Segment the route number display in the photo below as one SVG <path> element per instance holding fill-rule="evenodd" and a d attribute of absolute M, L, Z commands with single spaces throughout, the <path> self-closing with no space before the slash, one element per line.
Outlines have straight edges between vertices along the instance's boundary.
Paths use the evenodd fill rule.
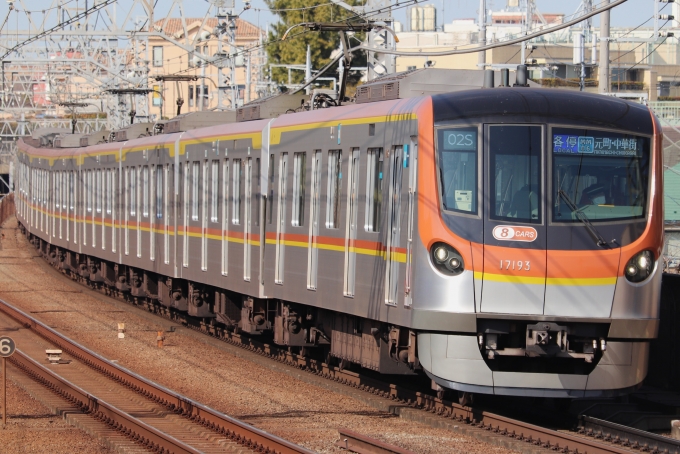
<path fill-rule="evenodd" d="M 4 336 L 0 338 L 0 357 L 6 358 L 10 356 L 14 353 L 16 346 L 14 340 L 9 337 Z"/>

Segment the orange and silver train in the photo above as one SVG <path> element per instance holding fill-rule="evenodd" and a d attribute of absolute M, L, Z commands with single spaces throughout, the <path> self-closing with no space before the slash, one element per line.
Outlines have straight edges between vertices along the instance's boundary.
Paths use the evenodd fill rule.
<path fill-rule="evenodd" d="M 320 109 L 81 147 L 58 148 L 26 139 L 19 144 L 17 184 L 18 220 L 35 246 L 57 267 L 87 283 L 178 318 L 193 317 L 212 333 L 230 329 L 270 338 L 278 345 L 296 347 L 344 367 L 364 367 L 384 374 L 427 375 L 436 387 L 467 393 L 561 397 L 614 395 L 632 390 L 645 379 L 650 343 L 658 329 L 663 231 L 661 131 L 659 123 L 647 107 L 614 98 L 569 91 L 520 87 L 469 90 Z"/>

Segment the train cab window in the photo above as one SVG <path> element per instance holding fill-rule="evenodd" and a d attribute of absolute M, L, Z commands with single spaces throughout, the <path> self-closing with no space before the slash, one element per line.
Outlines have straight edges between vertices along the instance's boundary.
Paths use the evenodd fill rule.
<path fill-rule="evenodd" d="M 149 166 L 143 166 L 142 173 L 142 180 L 141 182 L 143 195 L 142 200 L 142 213 L 143 217 L 149 217 Z"/>
<path fill-rule="evenodd" d="M 129 173 L 129 188 L 130 210 L 130 216 L 136 216 L 136 212 L 137 198 L 136 200 L 137 192 L 137 174 L 136 169 L 134 167 L 126 169 Z"/>
<path fill-rule="evenodd" d="M 592 222 L 639 218 L 643 216 L 647 200 L 650 145 L 650 138 L 629 135 L 614 132 L 566 128 L 553 128 L 551 133 L 553 222 L 578 222 L 577 213 L 582 213 Z"/>
<path fill-rule="evenodd" d="M 491 126 L 489 130 L 490 182 L 491 188 L 490 201 L 491 205 L 490 210 L 492 219 L 524 222 L 529 223 L 541 223 L 541 180 L 542 128 L 538 126 Z"/>
<path fill-rule="evenodd" d="M 291 225 L 298 227 L 303 226 L 304 220 L 305 189 L 306 173 L 306 153 L 303 152 L 294 154 L 293 197 L 292 216 Z"/>
<path fill-rule="evenodd" d="M 241 186 L 242 168 L 241 159 L 234 159 L 232 164 L 233 168 L 233 179 L 232 199 L 233 203 L 232 210 L 232 225 L 240 225 L 241 213 Z"/>
<path fill-rule="evenodd" d="M 369 148 L 367 152 L 367 169 L 366 192 L 365 215 L 365 231 L 370 232 L 379 232 L 380 228 L 380 216 L 383 196 L 382 192 L 383 180 L 383 148 Z"/>
<path fill-rule="evenodd" d="M 327 198 L 326 217 L 325 228 L 334 229 L 339 228 L 339 201 L 341 188 L 340 184 L 341 176 L 341 166 L 342 154 L 341 150 L 329 150 L 328 175 Z"/>
<path fill-rule="evenodd" d="M 210 216 L 211 222 L 218 222 L 218 201 L 219 193 L 218 195 L 219 185 L 219 161 L 214 159 L 211 163 L 211 205 Z"/>
<path fill-rule="evenodd" d="M 453 128 L 439 129 L 437 140 L 438 148 L 440 181 L 442 201 L 445 210 L 477 214 L 477 177 L 478 129 L 474 127 L 465 127 L 463 128 Z"/>
<path fill-rule="evenodd" d="M 200 162 L 192 162 L 191 197 L 191 218 L 194 222 L 199 220 L 199 184 Z"/>

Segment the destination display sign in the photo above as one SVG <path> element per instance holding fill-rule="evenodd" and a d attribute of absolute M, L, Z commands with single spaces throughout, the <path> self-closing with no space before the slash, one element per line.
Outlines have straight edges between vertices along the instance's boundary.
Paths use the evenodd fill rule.
<path fill-rule="evenodd" d="M 477 151 L 477 135 L 478 133 L 476 128 L 458 128 L 454 129 L 443 130 L 441 134 L 443 150 L 452 151 Z"/>
<path fill-rule="evenodd" d="M 585 136 L 565 134 L 553 134 L 553 152 L 563 154 L 586 154 L 598 156 L 641 156 L 643 146 L 642 144 L 643 138 L 623 137 L 621 135 L 611 136 Z"/>

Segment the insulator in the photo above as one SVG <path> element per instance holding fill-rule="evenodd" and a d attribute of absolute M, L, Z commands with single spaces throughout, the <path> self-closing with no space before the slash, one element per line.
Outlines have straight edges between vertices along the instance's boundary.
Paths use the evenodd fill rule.
<path fill-rule="evenodd" d="M 661 14 L 663 15 L 659 15 L 659 19 L 664 20 L 669 20 L 669 21 L 674 19 L 674 17 L 673 15 Z"/>

